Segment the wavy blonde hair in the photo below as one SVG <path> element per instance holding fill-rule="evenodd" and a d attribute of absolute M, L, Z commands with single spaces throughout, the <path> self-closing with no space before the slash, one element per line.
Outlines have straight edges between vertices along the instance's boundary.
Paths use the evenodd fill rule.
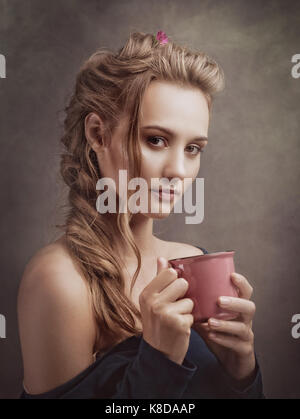
<path fill-rule="evenodd" d="M 92 112 L 98 114 L 104 125 L 102 136 L 103 141 L 109 141 L 122 115 L 130 115 L 126 136 L 123 140 L 130 170 L 128 178 L 140 176 L 141 158 L 138 139 L 140 110 L 142 98 L 147 87 L 154 80 L 167 81 L 200 89 L 206 96 L 210 110 L 212 95 L 223 88 L 224 79 L 222 70 L 217 63 L 203 52 L 193 51 L 184 46 L 180 46 L 171 41 L 163 45 L 157 43 L 153 35 L 134 31 L 123 46 L 116 54 L 104 47 L 97 51 L 83 64 L 77 76 L 74 91 L 68 104 L 65 108 L 64 133 L 61 139 L 64 149 L 61 155 L 60 173 L 64 181 L 69 186 L 67 209 L 65 216 L 65 224 L 55 226 L 64 231 L 69 252 L 85 278 L 92 297 L 92 305 L 97 325 L 98 333 L 94 349 L 97 352 L 105 351 L 128 336 L 141 334 L 142 330 L 137 326 L 136 319 L 141 320 L 140 311 L 125 294 L 125 280 L 122 269 L 124 264 L 116 244 L 131 248 L 136 256 L 138 265 L 131 282 L 130 294 L 141 268 L 141 256 L 133 236 L 131 228 L 132 213 L 100 214 L 96 209 L 96 201 L 100 192 L 96 190 L 96 184 L 101 176 L 101 172 L 96 155 L 85 137 L 85 117 Z"/>

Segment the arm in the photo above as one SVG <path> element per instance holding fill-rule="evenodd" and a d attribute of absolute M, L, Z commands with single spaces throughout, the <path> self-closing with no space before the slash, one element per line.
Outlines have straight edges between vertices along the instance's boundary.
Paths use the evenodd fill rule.
<path fill-rule="evenodd" d="M 23 392 L 21 398 L 154 398 L 180 398 L 197 368 L 194 364 L 186 360 L 180 365 L 170 360 L 161 352 L 155 349 L 144 340 L 133 337 L 122 342 L 101 358 L 93 362 L 92 353 L 95 337 L 92 315 L 88 302 L 87 291 L 82 278 L 72 269 L 65 260 L 47 258 L 34 264 L 34 269 L 27 269 L 22 279 L 18 300 L 18 310 L 24 370 L 24 383 L 30 394 Z"/>
<path fill-rule="evenodd" d="M 195 364 L 185 359 L 181 365 L 172 361 L 150 345 L 142 338 L 140 342 L 137 355 L 127 366 L 122 379 L 117 382 L 115 388 L 112 398 L 150 398 L 167 399 L 169 398 L 180 399 L 185 391 L 188 384 L 192 378 L 196 370 Z"/>
<path fill-rule="evenodd" d="M 265 399 L 265 396 L 263 392 L 263 384 L 261 371 L 256 354 L 255 355 L 255 370 L 251 379 L 244 382 L 245 383 L 234 380 L 221 366 L 221 381 L 226 389 L 227 396 L 232 398 L 253 399 Z"/>
<path fill-rule="evenodd" d="M 18 293 L 18 321 L 24 371 L 24 383 L 29 392 L 35 394 L 46 392 L 62 384 L 73 377 L 86 368 L 93 362 L 93 349 L 96 333 L 91 307 L 89 303 L 86 284 L 67 257 L 57 253 L 44 251 L 33 257 L 24 271 Z"/>
<path fill-rule="evenodd" d="M 20 398 L 39 399 L 37 398 L 64 399 L 115 399 L 180 398 L 194 374 L 197 368 L 193 363 L 185 359 L 181 366 L 170 360 L 142 339 L 133 336 L 117 345 L 107 354 L 103 358 L 99 359 L 82 372 L 72 379 L 57 387 L 48 392 L 36 395 L 29 395 L 23 392 Z"/>

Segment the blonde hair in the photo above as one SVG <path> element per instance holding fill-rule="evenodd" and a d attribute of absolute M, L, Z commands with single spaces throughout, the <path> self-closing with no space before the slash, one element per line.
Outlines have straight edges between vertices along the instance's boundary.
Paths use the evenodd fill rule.
<path fill-rule="evenodd" d="M 163 45 L 158 44 L 152 34 L 134 32 L 116 54 L 106 48 L 102 48 L 93 54 L 82 66 L 77 76 L 75 88 L 70 100 L 65 109 L 64 134 L 61 139 L 64 149 L 61 155 L 60 172 L 64 181 L 69 186 L 67 211 L 64 225 L 56 225 L 65 232 L 66 242 L 71 255 L 86 280 L 91 294 L 93 310 L 98 328 L 98 334 L 94 349 L 98 351 L 108 349 L 122 340 L 123 336 L 138 335 L 143 331 L 136 325 L 136 319 L 141 320 L 140 311 L 125 294 L 125 279 L 122 272 L 123 260 L 117 249 L 116 243 L 131 248 L 136 256 L 138 265 L 131 282 L 130 293 L 141 269 L 141 256 L 131 230 L 132 213 L 100 214 L 95 207 L 99 193 L 96 189 L 96 184 L 101 174 L 96 155 L 86 139 L 84 125 L 85 117 L 91 112 L 98 114 L 104 124 L 103 141 L 109 141 L 122 115 L 130 115 L 126 137 L 124 141 L 130 172 L 128 178 L 140 176 L 141 158 L 138 144 L 140 107 L 143 95 L 152 80 L 168 81 L 200 89 L 206 97 L 210 109 L 212 95 L 223 88 L 224 79 L 222 69 L 214 60 L 202 52 L 194 52 L 171 41 Z"/>

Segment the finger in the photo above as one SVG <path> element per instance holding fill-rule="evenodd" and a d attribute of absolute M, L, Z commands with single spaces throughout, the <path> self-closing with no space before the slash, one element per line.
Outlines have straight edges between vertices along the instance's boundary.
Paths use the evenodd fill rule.
<path fill-rule="evenodd" d="M 183 314 L 182 316 L 187 323 L 190 328 L 193 324 L 194 320 L 194 316 L 192 314 L 188 313 L 189 314 Z"/>
<path fill-rule="evenodd" d="M 159 293 L 171 283 L 175 280 L 177 279 L 177 273 L 175 269 L 171 268 L 167 268 L 166 269 L 162 269 L 159 273 L 145 288 L 145 293 L 147 293 L 152 294 L 156 292 Z"/>
<path fill-rule="evenodd" d="M 249 327 L 249 326 L 242 322 L 234 321 L 227 321 L 211 318 L 208 320 L 208 324 L 211 331 L 221 332 L 226 334 L 230 334 L 236 336 L 245 341 L 249 341 L 249 342 L 253 343 L 254 339 L 254 336 L 252 331 Z"/>
<path fill-rule="evenodd" d="M 210 331 L 210 328 L 207 322 L 196 322 L 195 324 L 195 328 L 196 328 L 203 331 L 208 331 L 206 332 Z"/>
<path fill-rule="evenodd" d="M 231 274 L 231 277 L 232 281 L 239 291 L 239 297 L 241 298 L 250 299 L 252 295 L 253 291 L 253 289 L 252 287 L 246 278 L 242 275 L 235 272 Z"/>
<path fill-rule="evenodd" d="M 167 268 L 168 268 L 169 264 L 167 260 L 163 257 L 158 257 L 157 260 L 157 272 L 156 276 L 163 270 Z"/>
<path fill-rule="evenodd" d="M 178 298 L 183 297 L 186 293 L 188 289 L 189 284 L 188 283 L 184 278 L 177 278 L 174 280 L 160 292 L 159 297 L 158 297 L 160 301 L 171 302 L 175 302 Z"/>
<path fill-rule="evenodd" d="M 171 303 L 171 309 L 175 311 L 174 312 L 181 314 L 190 314 L 192 311 L 194 306 L 194 302 L 192 299 L 188 298 L 185 298 L 178 301 Z"/>
<path fill-rule="evenodd" d="M 208 322 L 202 322 L 204 323 L 199 323 L 204 330 L 209 330 L 209 327 Z"/>
<path fill-rule="evenodd" d="M 223 308 L 227 310 L 239 313 L 246 322 L 248 322 L 252 320 L 254 316 L 256 308 L 254 302 L 246 299 L 234 297 L 222 296 L 218 298 L 218 304 Z"/>
<path fill-rule="evenodd" d="M 223 334 L 219 332 L 209 332 L 208 335 L 208 339 L 211 341 L 227 348 L 229 348 L 238 353 L 242 355 L 246 355 L 250 354 L 253 350 L 253 345 L 249 342 L 244 341 L 239 338 L 235 336 Z"/>

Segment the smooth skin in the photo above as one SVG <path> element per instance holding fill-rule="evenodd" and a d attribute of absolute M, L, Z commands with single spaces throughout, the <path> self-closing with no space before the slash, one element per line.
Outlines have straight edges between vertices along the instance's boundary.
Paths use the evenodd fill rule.
<path fill-rule="evenodd" d="M 101 331 L 95 321 L 86 281 L 74 265 L 62 238 L 37 252 L 27 265 L 22 277 L 18 298 L 18 318 L 24 369 L 24 384 L 30 394 L 38 394 L 52 389 L 74 377 L 94 362 L 93 355 L 96 337 Z M 192 300 L 183 297 L 188 287 L 184 280 L 169 270 L 167 259 L 203 254 L 201 250 L 191 245 L 160 240 L 153 233 L 153 219 L 163 219 L 169 216 L 170 209 L 162 205 L 161 212 L 136 214 L 133 225 L 133 233 L 142 258 L 141 272 L 133 289 L 133 302 L 141 309 L 144 339 L 175 362 L 181 365 L 186 354 L 192 326 L 200 334 L 231 376 L 244 383 L 252 378 L 255 366 L 254 357 L 252 323 L 255 306 L 250 300 L 252 289 L 245 277 L 237 285 L 240 289 L 240 295 L 227 307 L 239 313 L 239 318 L 234 321 L 223 321 L 219 328 L 213 328 L 209 320 L 209 329 L 215 331 L 218 338 L 211 337 L 203 325 L 192 325 Z M 178 178 L 178 189 L 183 190 L 183 181 L 187 178 L 195 179 L 200 169 L 200 153 L 197 147 L 207 147 L 207 139 L 196 142 L 195 138 L 208 138 L 209 112 L 205 96 L 198 89 L 182 87 L 176 84 L 154 81 L 146 90 L 141 106 L 142 114 L 141 120 L 142 134 L 140 141 L 142 156 L 142 177 L 150 184 L 151 178 Z M 102 120 L 96 113 L 90 113 L 85 120 L 85 134 L 98 159 L 102 176 L 114 178 L 118 186 L 118 170 L 127 168 L 127 162 L 123 158 L 121 144 L 127 128 L 127 119 L 122 117 L 109 145 L 102 141 Z M 126 249 L 121 249 L 129 273 L 126 285 L 127 291 L 136 266 L 135 256 Z M 145 128 L 150 125 L 159 125 L 172 130 L 173 135 L 167 134 L 159 129 Z"/>
<path fill-rule="evenodd" d="M 181 365 L 188 349 L 191 327 L 193 323 L 193 315 L 191 314 L 194 304 L 192 300 L 188 298 L 183 298 L 188 288 L 188 282 L 183 278 L 177 278 L 177 274 L 176 270 L 172 268 L 168 268 L 168 262 L 162 258 L 158 258 L 157 265 L 157 270 L 158 274 L 143 291 L 140 295 L 140 301 L 143 329 L 143 337 L 149 344 L 163 353 L 171 360 Z"/>

